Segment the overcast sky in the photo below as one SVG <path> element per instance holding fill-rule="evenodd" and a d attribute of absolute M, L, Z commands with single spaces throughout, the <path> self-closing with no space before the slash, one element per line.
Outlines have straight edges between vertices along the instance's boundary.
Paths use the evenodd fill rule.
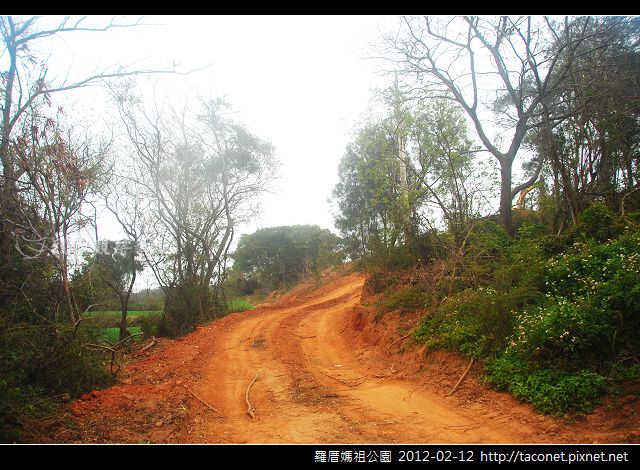
<path fill-rule="evenodd" d="M 69 79 L 116 64 L 136 64 L 132 67 L 165 67 L 174 63 L 183 71 L 209 65 L 208 69 L 185 76 L 162 77 L 159 84 L 178 101 L 184 93 L 226 96 L 242 122 L 256 135 L 271 142 L 282 165 L 275 193 L 262 197 L 262 215 L 251 224 L 240 228 L 240 233 L 249 233 L 263 227 L 299 224 L 314 224 L 333 230 L 333 218 L 327 201 L 336 182 L 338 164 L 354 126 L 371 101 L 373 89 L 389 82 L 378 73 L 375 62 L 367 58 L 370 53 L 369 44 L 378 40 L 384 22 L 394 21 L 391 17 L 361 16 L 150 16 L 143 21 L 155 25 L 98 33 L 67 34 L 57 45 L 51 57 L 61 78 L 71 70 Z M 89 21 L 104 24 L 109 18 L 93 18 Z"/>

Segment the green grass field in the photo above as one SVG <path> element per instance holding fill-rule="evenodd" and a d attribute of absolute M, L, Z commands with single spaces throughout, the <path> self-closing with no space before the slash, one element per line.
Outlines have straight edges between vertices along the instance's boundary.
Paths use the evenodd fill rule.
<path fill-rule="evenodd" d="M 115 327 L 105 328 L 101 330 L 101 337 L 112 344 L 115 344 L 119 342 L 119 328 Z M 132 334 L 142 333 L 142 328 L 138 327 L 130 327 L 126 329 Z M 129 340 L 132 342 L 140 341 L 142 338 L 141 336 Z"/>
<path fill-rule="evenodd" d="M 104 310 L 100 311 L 88 312 L 86 316 L 90 318 L 89 322 L 99 329 L 101 337 L 115 345 L 119 340 L 119 326 L 121 319 L 121 311 L 114 311 Z M 131 325 L 132 323 L 136 326 L 129 326 L 127 329 L 132 334 L 143 332 L 140 320 L 147 318 L 160 317 L 163 311 L 139 311 L 133 310 L 128 312 L 127 317 L 127 323 Z M 130 341 L 139 341 L 143 337 L 137 337 Z"/>

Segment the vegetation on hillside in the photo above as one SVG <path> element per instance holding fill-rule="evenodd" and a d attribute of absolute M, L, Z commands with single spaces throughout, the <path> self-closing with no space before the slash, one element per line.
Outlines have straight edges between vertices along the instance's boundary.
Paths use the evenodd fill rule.
<path fill-rule="evenodd" d="M 465 17 L 446 23 L 437 18 L 404 18 L 399 33 L 384 40 L 387 56 L 397 68 L 396 83 L 380 95 L 382 99 L 355 134 L 342 159 L 334 200 L 338 208 L 336 222 L 351 258 L 372 271 L 411 270 L 411 283 L 397 287 L 382 275 L 374 275 L 370 283 L 381 296 L 377 302 L 379 312 L 417 310 L 424 314 L 413 338 L 433 349 L 455 350 L 484 362 L 486 382 L 510 393 L 545 413 L 589 412 L 606 391 L 613 393 L 626 381 L 640 377 L 638 332 L 640 327 L 640 191 L 640 88 L 632 78 L 640 73 L 639 26 L 637 19 L 579 17 L 560 23 L 532 19 Z M 488 121 L 477 112 L 481 73 L 496 74 L 501 90 L 494 95 L 492 109 L 500 127 L 511 136 L 504 150 L 487 136 Z M 525 155 L 518 185 L 512 179 L 514 158 Z M 468 118 L 484 147 L 474 147 L 466 126 Z M 500 213 L 491 215 L 491 201 L 499 200 Z M 478 58 L 485 53 L 493 62 L 481 65 Z M 518 74 L 510 73 L 508 64 L 520 68 Z M 447 47 L 454 55 L 437 53 Z M 539 57 L 549 60 L 544 67 Z"/>
<path fill-rule="evenodd" d="M 47 18 L 1 16 L 0 21 L 1 56 L 0 125 L 0 441 L 15 439 L 24 416 L 44 416 L 54 404 L 68 401 L 85 392 L 113 382 L 106 336 L 118 329 L 118 344 L 129 348 L 131 331 L 177 336 L 194 330 L 196 326 L 228 312 L 222 286 L 235 228 L 253 216 L 256 199 L 268 189 L 278 170 L 273 147 L 234 119 L 230 105 L 218 97 L 199 97 L 195 104 L 187 99 L 182 110 L 168 106 L 157 92 L 151 104 L 136 87 L 135 76 L 173 73 L 175 69 L 137 69 L 121 64 L 101 68 L 102 72 L 70 80 L 76 74 L 69 65 L 67 78 L 48 74 L 51 58 L 42 46 L 69 35 L 89 34 L 139 26 L 92 17 Z M 105 126 L 90 122 L 61 100 L 66 91 L 101 83 L 112 98 L 105 106 Z M 144 270 L 159 286 L 163 294 L 154 296 L 152 305 L 132 290 L 138 273 Z M 106 208 L 125 237 L 119 241 L 102 239 L 104 219 L 97 215 Z M 119 309 L 119 322 L 97 328 L 90 314 L 105 309 Z M 140 326 L 131 326 L 129 310 L 140 308 L 162 310 L 162 315 L 140 319 Z M 96 248 L 88 252 L 82 237 L 92 236 Z"/>

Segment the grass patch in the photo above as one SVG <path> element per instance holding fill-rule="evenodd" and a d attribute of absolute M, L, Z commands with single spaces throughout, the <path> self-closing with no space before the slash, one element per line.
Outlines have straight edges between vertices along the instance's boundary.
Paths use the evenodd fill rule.
<path fill-rule="evenodd" d="M 253 310 L 255 307 L 251 303 L 246 300 L 242 299 L 235 299 L 228 301 L 227 305 L 230 313 L 240 312 L 249 310 Z"/>
<path fill-rule="evenodd" d="M 112 344 L 115 344 L 119 342 L 119 328 L 115 327 L 105 328 L 101 330 L 101 338 L 107 341 Z M 135 334 L 142 333 L 142 327 L 128 327 L 127 330 L 131 335 Z M 140 340 L 140 336 L 131 340 L 135 342 Z"/>
<path fill-rule="evenodd" d="M 121 321 L 122 315 L 120 311 L 103 310 L 101 311 L 88 312 L 86 316 L 89 318 L 89 322 L 97 328 L 108 328 L 119 327 Z M 160 318 L 162 315 L 162 311 L 139 311 L 133 310 L 128 312 L 127 317 L 127 322 L 128 326 L 137 327 L 143 327 L 145 324 Z"/>

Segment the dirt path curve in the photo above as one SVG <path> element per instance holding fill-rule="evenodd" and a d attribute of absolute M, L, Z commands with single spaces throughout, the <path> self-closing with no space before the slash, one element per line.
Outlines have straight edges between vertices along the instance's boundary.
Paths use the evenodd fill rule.
<path fill-rule="evenodd" d="M 204 376 L 196 390 L 199 396 L 216 407 L 224 418 L 203 423 L 203 435 L 207 441 L 267 443 L 341 443 L 512 442 L 525 442 L 528 435 L 519 425 L 508 426 L 508 419 L 497 419 L 481 422 L 475 417 L 458 412 L 439 397 L 419 388 L 414 382 L 389 379 L 393 372 L 370 368 L 356 359 L 342 338 L 348 327 L 345 323 L 346 316 L 359 301 L 364 281 L 364 276 L 352 275 L 328 287 L 322 293 L 293 307 L 259 311 L 237 323 L 215 342 L 213 358 L 207 363 Z M 255 421 L 247 414 L 246 389 L 259 371 L 258 378 L 250 390 L 250 402 L 255 408 Z"/>
<path fill-rule="evenodd" d="M 380 348 L 386 355 L 376 355 L 361 341 L 363 332 L 354 327 L 354 309 L 360 302 L 365 276 L 353 274 L 336 280 L 301 298 L 294 298 L 280 306 L 267 306 L 222 318 L 179 340 L 166 340 L 126 368 L 122 384 L 105 390 L 92 392 L 71 405 L 69 417 L 33 439 L 40 442 L 325 443 L 470 443 L 611 442 L 612 432 L 602 428 L 587 432 L 593 424 L 585 422 L 576 426 L 538 415 L 506 395 L 484 389 L 483 395 L 465 395 L 459 391 L 454 397 L 443 397 L 449 387 L 428 366 L 420 377 L 413 372 L 397 373 L 409 369 L 410 355 L 389 352 L 387 347 Z M 256 377 L 248 395 L 256 419 L 248 415 L 247 390 Z M 448 374 L 445 378 L 454 383 L 461 374 L 457 369 Z M 466 387 L 476 393 L 482 387 L 471 384 Z M 424 363 L 424 355 L 413 354 L 420 362 Z M 620 421 L 615 430 L 623 429 L 626 422 Z"/>

